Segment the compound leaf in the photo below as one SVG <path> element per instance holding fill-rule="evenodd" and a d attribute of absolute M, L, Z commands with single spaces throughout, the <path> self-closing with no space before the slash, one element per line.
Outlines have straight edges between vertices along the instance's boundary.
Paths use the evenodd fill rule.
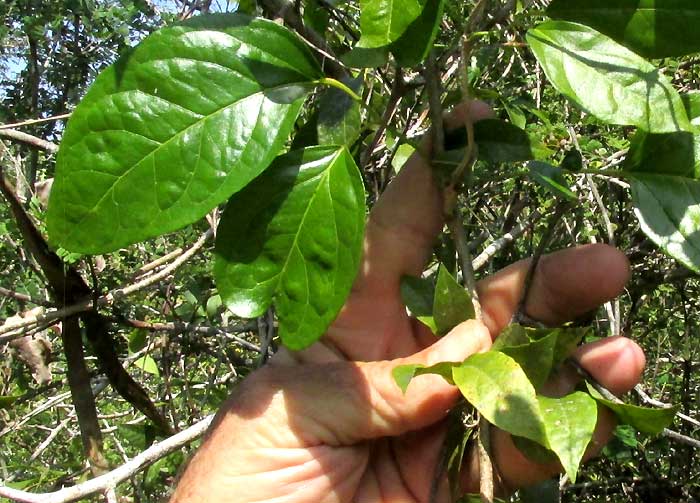
<path fill-rule="evenodd" d="M 677 57 L 700 52 L 700 32 L 696 29 L 700 22 L 700 4 L 694 0 L 615 0 L 554 0 L 547 9 L 547 14 L 552 18 L 577 22 L 591 27 L 612 38 L 642 56 L 649 58 Z"/>
<path fill-rule="evenodd" d="M 279 333 L 285 345 L 292 349 L 302 349 L 317 340 L 336 316 L 348 295 L 359 265 L 363 237 L 365 196 L 360 172 L 345 147 L 315 147 L 294 151 L 277 158 L 267 171 L 229 201 L 219 226 L 216 247 L 215 278 L 223 302 L 237 316 L 249 318 L 261 315 L 274 302 L 279 320 Z"/>
<path fill-rule="evenodd" d="M 154 33 L 100 74 L 72 115 L 61 143 L 47 217 L 48 231 L 52 242 L 69 250 L 85 253 L 103 253 L 174 230 L 196 221 L 262 172 L 283 147 L 306 95 L 322 72 L 306 45 L 292 32 L 270 21 L 233 13 L 198 17 Z"/>
<path fill-rule="evenodd" d="M 584 25 L 563 21 L 549 21 L 527 31 L 527 40 L 549 80 L 557 90 L 602 121 L 612 124 L 637 126 L 647 131 L 660 133 L 689 130 L 691 127 L 680 97 L 668 80 L 655 66 L 608 37 Z"/>

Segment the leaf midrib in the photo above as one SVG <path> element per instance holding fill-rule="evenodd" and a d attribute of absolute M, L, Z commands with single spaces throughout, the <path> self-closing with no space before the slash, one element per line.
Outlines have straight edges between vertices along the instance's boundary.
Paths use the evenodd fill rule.
<path fill-rule="evenodd" d="M 131 166 L 121 175 L 114 175 L 117 179 L 99 200 L 85 214 L 73 227 L 76 231 L 82 223 L 92 215 L 96 213 L 95 211 L 109 195 L 113 194 L 115 185 L 139 166 L 148 158 L 154 155 L 162 149 L 170 145 L 171 142 L 182 137 L 185 133 L 193 128 L 202 124 L 226 110 L 237 105 L 242 102 L 255 96 L 263 94 L 268 91 L 276 91 L 287 87 L 307 83 L 303 81 L 298 81 L 267 88 L 262 88 L 258 91 L 242 97 L 231 102 L 209 114 L 203 116 L 174 135 L 169 138 L 136 162 Z M 66 240 L 70 238 L 74 232 L 69 232 L 66 236 Z M 136 89 L 128 92 L 143 92 L 140 90 Z M 111 94 L 106 96 L 112 96 Z"/>
<path fill-rule="evenodd" d="M 297 232 L 295 232 L 293 241 L 289 248 L 285 261 L 277 276 L 276 284 L 274 284 L 274 291 L 279 293 L 279 288 L 283 278 L 286 274 L 292 252 L 296 248 L 302 256 L 304 255 L 298 245 L 299 236 L 301 233 L 305 223 L 309 210 L 320 192 L 320 189 L 323 185 L 328 177 L 330 177 L 330 173 L 342 152 L 342 149 L 338 149 L 333 155 L 327 167 L 321 175 L 316 187 L 311 198 L 310 198 L 302 216 L 298 227 Z M 305 271 L 306 269 L 306 265 L 304 261 Z M 308 280 L 308 272 L 306 276 Z"/>

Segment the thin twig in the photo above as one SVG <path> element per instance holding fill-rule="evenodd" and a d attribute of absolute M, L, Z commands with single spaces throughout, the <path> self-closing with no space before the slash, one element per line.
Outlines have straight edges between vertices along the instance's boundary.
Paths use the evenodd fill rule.
<path fill-rule="evenodd" d="M 526 306 L 536 271 L 542 256 L 548 247 L 553 236 L 556 227 L 564 213 L 570 206 L 568 202 L 559 202 L 555 211 L 549 218 L 546 229 L 531 260 L 530 264 L 523 283 L 523 288 L 521 298 L 516 311 L 513 316 L 512 323 L 520 323 L 524 321 L 533 321 L 528 318 L 526 312 Z"/>
<path fill-rule="evenodd" d="M 156 273 L 125 287 L 113 290 L 97 299 L 97 305 L 101 307 L 111 305 L 117 300 L 130 295 L 148 287 L 166 278 L 198 252 L 213 234 L 210 228 L 185 252 L 169 265 Z M 92 299 L 84 299 L 64 308 L 46 312 L 40 315 L 26 317 L 19 321 L 11 323 L 6 323 L 0 327 L 0 343 L 8 341 L 22 336 L 27 329 L 43 323 L 50 323 L 65 317 L 93 309 Z"/>
<path fill-rule="evenodd" d="M 25 144 L 38 149 L 46 151 L 50 153 L 54 153 L 58 151 L 58 145 L 29 134 L 13 129 L 0 129 L 0 137 L 5 138 Z"/>
<path fill-rule="evenodd" d="M 101 493 L 114 488 L 121 482 L 132 476 L 147 465 L 165 456 L 200 437 L 207 429 L 214 416 L 210 415 L 184 430 L 160 442 L 156 443 L 124 464 L 105 474 L 74 486 L 48 493 L 32 493 L 15 489 L 0 485 L 0 496 L 24 503 L 66 503 L 78 500 L 96 493 Z"/>
<path fill-rule="evenodd" d="M 13 129 L 19 127 L 32 125 L 41 123 L 48 122 L 56 121 L 69 118 L 72 113 L 66 113 L 50 117 L 35 119 L 30 119 L 23 121 L 14 123 L 6 124 L 0 124 L 0 130 L 9 129 Z"/>
<path fill-rule="evenodd" d="M 597 207 L 607 234 L 608 242 L 611 246 L 615 246 L 615 241 L 614 228 L 611 222 L 608 211 L 593 179 L 591 174 L 585 174 L 585 178 L 593 199 Z M 621 324 L 620 307 L 619 299 L 616 299 L 609 304 L 610 318 L 610 327 L 612 335 L 616 335 L 620 333 Z M 568 126 L 569 135 L 576 149 L 581 155 L 585 166 L 586 161 L 579 144 L 576 132 L 572 126 Z M 620 158 L 616 157 L 612 160 Z"/>
<path fill-rule="evenodd" d="M 42 299 L 38 299 L 22 293 L 13 291 L 0 286 L 0 295 L 13 298 L 20 301 L 42 306 L 49 307 L 53 306 L 52 302 Z"/>
<path fill-rule="evenodd" d="M 495 256 L 528 230 L 534 226 L 536 222 L 542 218 L 542 214 L 537 210 L 534 210 L 527 219 L 517 225 L 509 232 L 505 234 L 491 243 L 477 256 L 472 260 L 472 267 L 474 271 L 478 271 L 483 267 Z"/>
<path fill-rule="evenodd" d="M 480 495 L 483 502 L 488 503 L 493 502 L 494 496 L 493 465 L 491 458 L 490 434 L 491 428 L 490 424 L 485 418 L 481 417 L 479 423 L 479 434 L 477 443 L 479 462 L 480 486 Z"/>
<path fill-rule="evenodd" d="M 652 398 L 643 390 L 639 384 L 634 387 L 634 391 L 638 394 L 643 403 L 657 407 L 664 408 L 669 408 L 673 406 L 671 405 Z M 676 415 L 679 419 L 683 420 L 695 426 L 696 427 L 700 427 L 700 421 L 694 418 L 680 412 L 679 411 Z"/>

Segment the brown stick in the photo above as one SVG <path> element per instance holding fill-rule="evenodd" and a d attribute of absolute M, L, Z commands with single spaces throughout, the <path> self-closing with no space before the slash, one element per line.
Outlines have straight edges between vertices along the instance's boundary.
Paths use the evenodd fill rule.
<path fill-rule="evenodd" d="M 30 146 L 50 153 L 54 153 L 58 151 L 58 145 L 29 134 L 13 129 L 0 129 L 0 137 L 23 143 Z"/>
<path fill-rule="evenodd" d="M 110 468 L 103 453 L 103 445 L 101 431 L 98 421 L 94 396 L 91 389 L 89 372 L 85 364 L 79 320 L 78 316 L 72 316 L 63 320 L 63 329 L 61 334 L 67 362 L 67 374 L 69 386 L 79 425 L 83 448 L 88 460 L 93 476 L 99 476 Z"/>

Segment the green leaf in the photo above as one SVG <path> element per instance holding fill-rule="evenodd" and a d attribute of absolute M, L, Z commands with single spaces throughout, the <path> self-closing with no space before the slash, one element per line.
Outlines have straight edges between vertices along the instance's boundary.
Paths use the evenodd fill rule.
<path fill-rule="evenodd" d="M 53 243 L 70 250 L 86 253 L 103 253 L 180 228 L 196 221 L 247 184 L 268 166 L 286 142 L 306 94 L 323 74 L 307 46 L 295 34 L 273 22 L 232 13 L 198 17 L 157 31 L 100 74 L 71 117 L 61 143 L 47 217 L 48 232 Z"/>
<path fill-rule="evenodd" d="M 666 77 L 653 65 L 606 36 L 583 25 L 562 21 L 549 21 L 529 30 L 527 34 L 527 40 L 549 80 L 557 90 L 602 121 L 612 124 L 637 126 L 649 132 L 672 132 L 686 130 L 691 128 L 681 99 Z"/>
<path fill-rule="evenodd" d="M 435 294 L 432 311 L 437 331 L 437 335 L 441 336 L 446 334 L 460 323 L 475 317 L 474 308 L 471 297 L 464 287 L 458 283 L 446 268 L 440 264 L 435 290 Z"/>
<path fill-rule="evenodd" d="M 527 329 L 521 325 L 517 324 L 511 324 L 506 326 L 496 338 L 491 348 L 492 351 L 499 351 L 505 347 L 522 345 L 530 343 L 531 339 L 527 333 Z"/>
<path fill-rule="evenodd" d="M 651 435 L 658 435 L 673 422 L 675 416 L 680 407 L 676 406 L 668 408 L 657 408 L 655 409 L 622 403 L 617 403 L 603 397 L 590 383 L 586 382 L 586 385 L 591 396 L 599 403 L 611 410 L 617 417 L 620 423 L 630 425 L 639 431 Z"/>
<path fill-rule="evenodd" d="M 140 329 L 138 328 L 131 331 L 128 338 L 128 349 L 130 353 L 135 353 L 147 346 L 148 340 L 148 334 L 146 330 Z"/>
<path fill-rule="evenodd" d="M 305 3 L 303 16 L 304 24 L 312 29 L 319 34 L 323 35 L 328 27 L 330 18 L 329 10 L 324 8 L 322 4 L 317 0 L 306 0 Z"/>
<path fill-rule="evenodd" d="M 561 163 L 560 167 L 565 170 L 571 172 L 576 172 L 580 171 L 583 167 L 583 160 L 582 155 L 579 151 L 574 149 L 567 152 L 564 157 Z"/>
<path fill-rule="evenodd" d="M 559 461 L 555 452 L 533 441 L 523 437 L 515 436 L 511 436 L 512 440 L 517 449 L 530 460 L 540 464 L 552 464 Z"/>
<path fill-rule="evenodd" d="M 551 372 L 554 359 L 554 352 L 557 341 L 558 332 L 554 329 L 550 334 L 540 339 L 519 345 L 505 346 L 498 350 L 509 356 L 519 364 L 531 382 L 535 390 L 539 390 L 548 378 Z"/>
<path fill-rule="evenodd" d="M 543 396 L 537 396 L 546 431 L 550 449 L 556 453 L 572 483 L 576 481 L 577 472 L 585 451 L 592 437 L 597 421 L 597 402 L 584 392 L 575 392 L 560 398 L 551 398 Z"/>
<path fill-rule="evenodd" d="M 431 280 L 427 279 L 410 276 L 404 276 L 401 278 L 400 289 L 401 297 L 403 302 L 414 317 L 430 328 L 433 333 L 437 335 L 438 331 L 433 314 L 433 306 L 435 295 L 435 286 Z"/>
<path fill-rule="evenodd" d="M 638 172 L 676 175 L 700 180 L 700 133 L 683 132 L 656 134 L 648 133 L 642 130 L 638 130 L 631 140 L 629 150 L 623 166 L 624 170 Z M 694 125 L 700 120 L 700 93 L 689 93 L 681 96 L 688 116 Z"/>
<path fill-rule="evenodd" d="M 144 371 L 153 375 L 158 376 L 160 375 L 158 367 L 155 361 L 150 355 L 145 355 L 134 361 L 134 365 Z"/>
<path fill-rule="evenodd" d="M 259 316 L 274 302 L 279 320 L 279 333 L 285 346 L 295 350 L 307 347 L 321 336 L 336 316 L 348 295 L 358 269 L 362 248 L 365 213 L 364 208 L 365 196 L 360 173 L 352 157 L 344 147 L 314 147 L 292 152 L 279 157 L 266 172 L 230 200 L 220 222 L 216 245 L 215 277 L 222 300 L 235 315 L 247 318 Z"/>
<path fill-rule="evenodd" d="M 552 18 L 582 23 L 595 29 L 619 42 L 638 54 L 648 58 L 661 58 L 682 56 L 700 51 L 700 32 L 696 29 L 700 22 L 700 4 L 694 0 L 553 0 L 546 12 Z"/>
<path fill-rule="evenodd" d="M 415 148 L 411 144 L 407 143 L 403 143 L 397 148 L 396 153 L 393 158 L 391 163 L 395 173 L 399 172 L 403 166 L 413 154 L 415 152 Z"/>
<path fill-rule="evenodd" d="M 460 365 L 453 368 L 453 379 L 463 395 L 487 420 L 496 426 L 512 434 L 528 438 L 542 445 L 547 446 L 546 432 L 535 391 L 521 367 L 511 358 L 503 353 L 490 351 L 489 352 L 472 355 Z"/>
<path fill-rule="evenodd" d="M 668 254 L 693 271 L 700 272 L 700 181 L 681 176 L 643 173 L 634 173 L 630 181 L 635 213 L 645 234 Z"/>
<path fill-rule="evenodd" d="M 569 184 L 565 178 L 561 169 L 543 161 L 530 161 L 528 164 L 531 178 L 555 196 L 567 201 L 578 201 L 577 195 L 569 189 Z"/>
<path fill-rule="evenodd" d="M 501 162 L 513 162 L 530 160 L 540 156 L 545 147 L 531 139 L 525 131 L 510 123 L 496 119 L 486 119 L 474 123 L 474 134 L 478 149 L 479 160 L 496 163 Z M 458 128 L 446 132 L 445 146 L 448 151 L 455 150 L 467 144 L 467 136 L 465 128 Z"/>
<path fill-rule="evenodd" d="M 454 384 L 452 377 L 452 371 L 453 367 L 461 363 L 441 362 L 431 366 L 427 366 L 420 364 L 412 364 L 397 366 L 392 371 L 392 375 L 396 383 L 405 394 L 412 379 L 420 375 L 431 374 L 441 375 L 449 384 Z"/>
<path fill-rule="evenodd" d="M 10 409 L 15 402 L 16 402 L 19 397 L 20 396 L 10 396 L 2 395 L 4 396 L 0 396 L 0 409 Z"/>
<path fill-rule="evenodd" d="M 208 319 L 215 319 L 218 314 L 220 314 L 219 311 L 223 303 L 220 295 L 214 295 L 209 297 L 206 303 L 206 311 Z"/>
<path fill-rule="evenodd" d="M 521 108 L 515 104 L 502 100 L 502 103 L 511 123 L 521 129 L 525 129 L 527 122 L 525 114 Z"/>
<path fill-rule="evenodd" d="M 317 127 L 319 143 L 323 145 L 352 145 L 359 135 L 361 127 L 360 104 L 345 92 L 333 86 L 323 91 L 319 101 L 319 111 Z M 353 79 L 344 79 L 343 83 L 356 92 L 360 90 L 363 82 L 363 76 Z"/>
<path fill-rule="evenodd" d="M 390 49 L 395 58 L 398 65 L 405 67 L 412 67 L 418 65 L 425 59 L 432 48 L 442 18 L 444 6 L 444 0 L 423 0 L 424 5 L 420 14 L 406 29 L 402 35 L 391 44 Z"/>
<path fill-rule="evenodd" d="M 347 66 L 354 68 L 371 68 L 383 66 L 388 62 L 389 55 L 389 51 L 387 47 L 373 48 L 366 48 L 355 46 L 354 48 L 341 56 L 341 62 Z"/>
<path fill-rule="evenodd" d="M 421 15 L 427 0 L 360 0 L 360 25 L 362 36 L 357 45 L 362 48 L 378 48 L 387 46 L 398 40 L 415 20 Z"/>
<path fill-rule="evenodd" d="M 490 350 L 503 352 L 512 358 L 521 366 L 536 390 L 540 389 L 555 369 L 570 355 L 589 329 L 577 327 L 571 328 L 567 327 L 538 329 L 523 327 L 517 324 L 511 324 L 497 337 Z"/>

